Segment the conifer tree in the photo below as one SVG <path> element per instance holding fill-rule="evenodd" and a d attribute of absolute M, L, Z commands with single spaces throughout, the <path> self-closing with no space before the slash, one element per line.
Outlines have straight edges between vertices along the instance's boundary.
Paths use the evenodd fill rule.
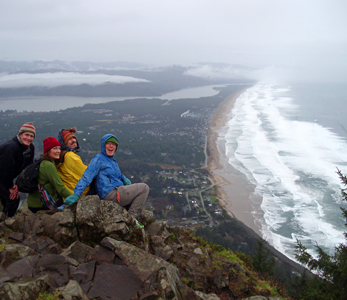
<path fill-rule="evenodd" d="M 330 255 L 323 251 L 323 249 L 317 245 L 318 256 L 315 258 L 307 252 L 306 246 L 305 248 L 299 240 L 297 243 L 296 258 L 310 270 L 315 271 L 318 276 L 315 276 L 309 280 L 305 280 L 305 286 L 301 286 L 301 290 L 299 291 L 299 299 L 316 299 L 347 299 L 347 233 L 345 232 L 344 234 L 346 241 L 335 248 L 334 254 Z M 347 177 L 338 170 L 337 172 L 344 187 L 341 189 L 343 201 L 347 201 Z M 342 213 L 345 220 L 347 221 L 347 210 L 341 207 Z"/>
<path fill-rule="evenodd" d="M 261 273 L 266 277 L 271 277 L 274 275 L 275 265 L 275 260 L 273 256 L 270 252 L 266 247 L 267 241 L 261 238 L 257 240 L 257 246 L 256 251 L 251 254 L 251 258 L 252 264 L 256 271 L 260 272 Z"/>

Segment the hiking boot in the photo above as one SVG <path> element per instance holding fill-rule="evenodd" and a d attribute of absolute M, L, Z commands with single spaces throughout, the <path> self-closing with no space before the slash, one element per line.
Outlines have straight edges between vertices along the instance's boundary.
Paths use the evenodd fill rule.
<path fill-rule="evenodd" d="M 136 226 L 140 228 L 144 228 L 144 224 L 143 226 L 138 220 L 134 218 L 135 222 L 135 226 Z"/>

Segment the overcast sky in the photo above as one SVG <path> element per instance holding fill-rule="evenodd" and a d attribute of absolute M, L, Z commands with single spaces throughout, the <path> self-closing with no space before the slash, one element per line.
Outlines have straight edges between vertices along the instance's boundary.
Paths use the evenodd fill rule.
<path fill-rule="evenodd" d="M 118 61 L 137 62 L 163 66 L 172 64 L 187 65 L 200 62 L 216 62 L 261 67 L 263 75 L 276 76 L 279 69 L 289 74 L 327 78 L 347 78 L 347 0 L 173 0 L 100 0 L 96 1 L 84 0 L 61 0 L 57 1 L 39 0 L 17 0 L 0 2 L 0 60 L 19 60 L 23 61 L 38 60 L 91 61 L 97 62 Z"/>

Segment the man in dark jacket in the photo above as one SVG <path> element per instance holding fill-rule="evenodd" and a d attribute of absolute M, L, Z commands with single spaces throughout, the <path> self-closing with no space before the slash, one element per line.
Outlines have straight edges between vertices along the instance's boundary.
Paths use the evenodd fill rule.
<path fill-rule="evenodd" d="M 18 208 L 20 199 L 17 185 L 13 183 L 13 181 L 25 167 L 33 162 L 35 148 L 32 143 L 35 137 L 36 130 L 33 124 L 27 121 L 20 129 L 16 136 L 11 140 L 1 145 L 0 146 L 0 197 L 3 207 L 3 211 L 7 217 L 12 217 Z"/>

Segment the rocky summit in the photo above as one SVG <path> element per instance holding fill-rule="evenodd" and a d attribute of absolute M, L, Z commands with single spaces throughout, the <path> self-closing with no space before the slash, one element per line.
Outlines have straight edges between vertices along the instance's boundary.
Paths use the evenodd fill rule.
<path fill-rule="evenodd" d="M 0 212 L 0 299 L 114 299 L 118 300 L 137 299 L 142 300 L 167 299 L 188 300 L 243 299 L 277 299 L 273 288 L 267 288 L 248 266 L 246 261 L 217 245 L 208 244 L 200 238 L 195 237 L 193 232 L 177 226 L 169 227 L 165 221 L 155 221 L 152 212 L 146 210 L 142 213 L 140 221 L 145 225 L 144 230 L 136 226 L 135 221 L 127 211 L 112 201 L 102 201 L 96 196 L 88 196 L 82 198 L 78 203 L 60 210 L 41 211 L 34 215 L 29 211 L 17 213 L 13 218 L 7 218 Z"/>

